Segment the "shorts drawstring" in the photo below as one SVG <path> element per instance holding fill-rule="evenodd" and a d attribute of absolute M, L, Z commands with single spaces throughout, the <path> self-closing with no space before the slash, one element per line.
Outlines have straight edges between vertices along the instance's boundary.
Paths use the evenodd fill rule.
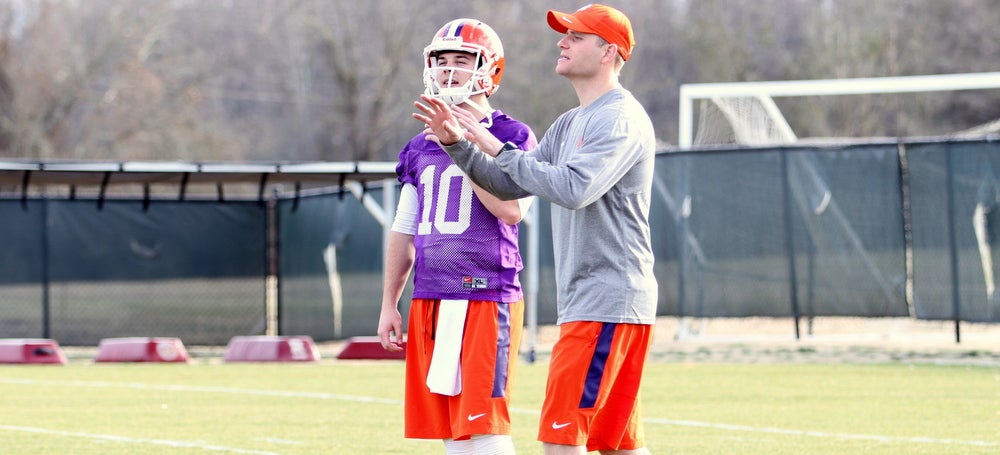
<path fill-rule="evenodd" d="M 430 313 L 429 313 L 431 320 L 426 326 L 430 328 L 430 340 L 433 341 L 435 340 L 438 315 L 439 308 L 440 304 L 440 300 L 433 300 L 431 304 L 432 308 Z"/>

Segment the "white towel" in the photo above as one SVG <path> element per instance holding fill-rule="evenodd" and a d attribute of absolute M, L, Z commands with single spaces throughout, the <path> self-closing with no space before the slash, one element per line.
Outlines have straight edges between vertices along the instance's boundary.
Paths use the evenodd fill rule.
<path fill-rule="evenodd" d="M 451 396 L 458 395 L 462 391 L 461 376 L 461 351 L 468 300 L 441 300 L 439 308 L 435 334 L 435 344 L 426 382 L 431 392 Z"/>

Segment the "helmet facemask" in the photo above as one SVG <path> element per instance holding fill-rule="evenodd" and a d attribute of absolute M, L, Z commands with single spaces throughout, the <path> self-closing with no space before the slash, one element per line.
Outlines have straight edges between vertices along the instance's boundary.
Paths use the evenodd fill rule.
<path fill-rule="evenodd" d="M 455 50 L 442 49 L 425 51 L 425 67 L 423 75 L 426 94 L 433 96 L 451 105 L 460 104 L 469 101 L 470 97 L 482 93 L 487 93 L 487 88 L 492 87 L 492 76 L 487 70 L 493 66 L 484 61 L 482 53 L 478 51 L 471 51 L 467 49 Z M 474 62 L 473 68 L 464 68 L 453 66 L 439 66 L 437 54 L 450 51 L 470 54 Z M 467 75 L 467 80 L 460 85 L 452 85 L 453 81 L 462 79 Z"/>

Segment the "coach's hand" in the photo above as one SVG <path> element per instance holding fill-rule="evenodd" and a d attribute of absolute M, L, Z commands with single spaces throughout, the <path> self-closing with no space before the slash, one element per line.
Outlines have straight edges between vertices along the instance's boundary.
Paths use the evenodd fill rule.
<path fill-rule="evenodd" d="M 441 145 L 451 145 L 457 143 L 463 136 L 465 132 L 454 115 L 449 105 L 431 96 L 421 94 L 420 101 L 414 101 L 414 106 L 421 112 L 412 114 L 415 119 L 423 123 L 429 131 L 426 139 L 434 141 Z"/>
<path fill-rule="evenodd" d="M 496 138 L 489 130 L 484 123 L 480 122 L 480 117 L 471 111 L 458 106 L 452 106 L 453 115 L 464 132 L 464 138 L 468 140 L 478 147 L 483 152 L 495 158 L 503 145 L 503 142 Z"/>

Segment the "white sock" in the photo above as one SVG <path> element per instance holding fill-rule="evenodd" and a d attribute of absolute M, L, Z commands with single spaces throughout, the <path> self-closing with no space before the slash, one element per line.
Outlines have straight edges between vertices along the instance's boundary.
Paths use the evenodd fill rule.
<path fill-rule="evenodd" d="M 511 435 L 503 435 L 485 434 L 483 435 L 474 435 L 471 439 L 474 444 L 477 455 L 514 455 L 515 451 Z"/>
<path fill-rule="evenodd" d="M 443 440 L 447 455 L 477 455 L 476 448 L 472 440 L 463 440 L 445 439 Z"/>

